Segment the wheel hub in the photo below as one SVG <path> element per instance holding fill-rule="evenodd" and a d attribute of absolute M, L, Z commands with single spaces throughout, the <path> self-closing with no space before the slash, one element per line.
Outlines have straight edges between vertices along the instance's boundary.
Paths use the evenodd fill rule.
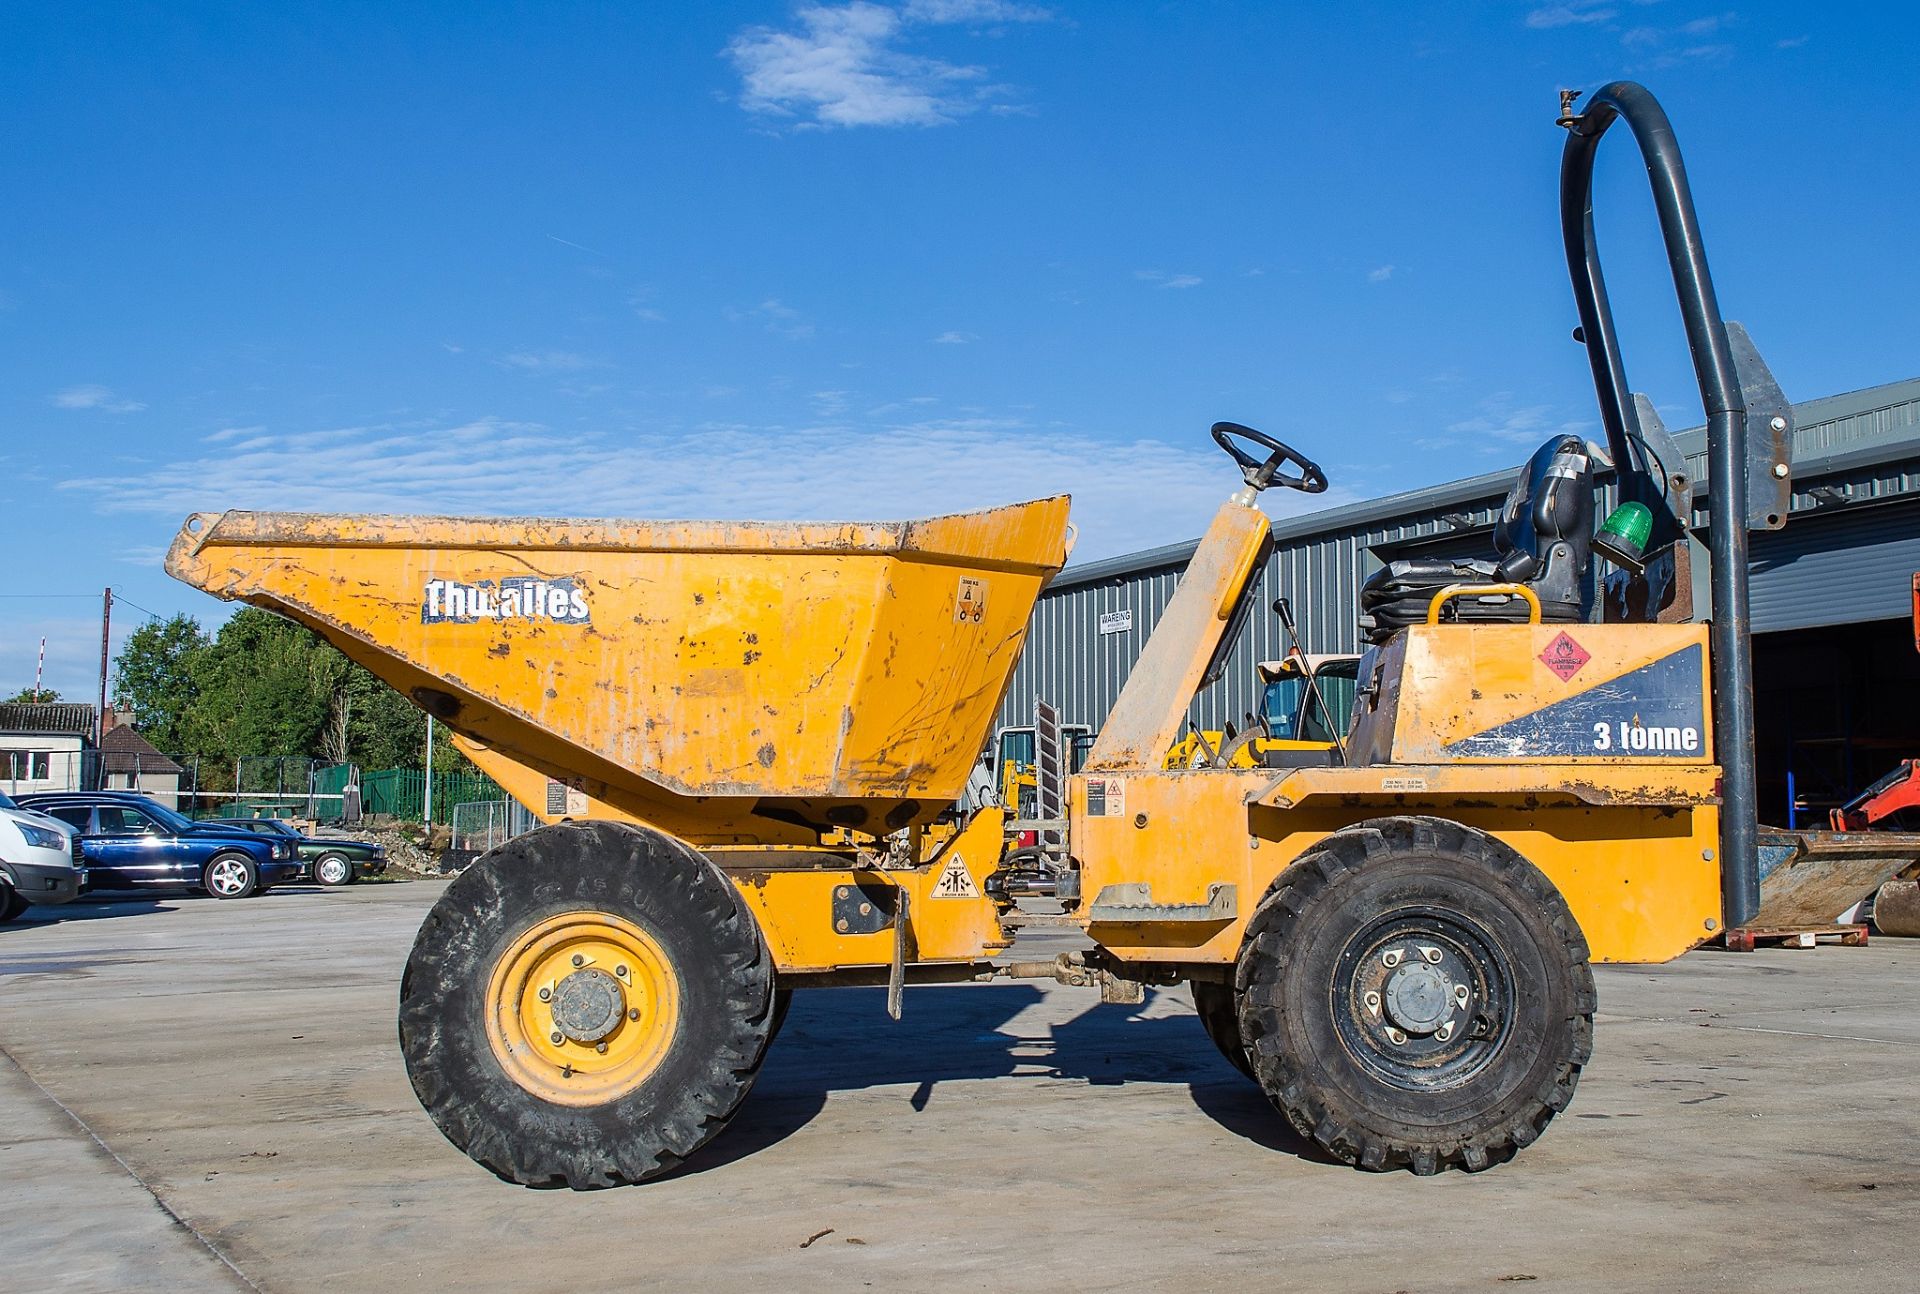
<path fill-rule="evenodd" d="M 1387 1016 L 1397 1026 L 1408 1033 L 1426 1035 L 1437 1031 L 1456 1008 L 1453 982 L 1440 968 L 1422 961 L 1411 965 L 1405 964 L 1393 971 L 1388 978 L 1383 996 Z"/>
<path fill-rule="evenodd" d="M 620 1023 L 626 1011 L 625 995 L 619 982 L 614 976 L 596 968 L 574 970 L 561 980 L 552 997 L 552 1015 L 555 1028 L 575 1043 L 595 1043 L 610 1034 Z"/>
<path fill-rule="evenodd" d="M 1348 1051 L 1362 1066 L 1387 1083 L 1409 1090 L 1429 1090 L 1465 1082 L 1501 1048 L 1513 994 L 1510 966 L 1478 924 L 1452 911 L 1412 908 L 1385 913 L 1354 934 L 1341 956 L 1334 993 L 1336 1027 Z"/>
<path fill-rule="evenodd" d="M 681 1023 L 681 984 L 665 947 L 652 933 L 622 916 L 590 908 L 554 914 L 531 925 L 508 946 L 491 971 L 485 1000 L 488 1040 L 507 1075 L 524 1089 L 557 1105 L 590 1106 L 614 1099 L 640 1085 L 663 1061 Z"/>

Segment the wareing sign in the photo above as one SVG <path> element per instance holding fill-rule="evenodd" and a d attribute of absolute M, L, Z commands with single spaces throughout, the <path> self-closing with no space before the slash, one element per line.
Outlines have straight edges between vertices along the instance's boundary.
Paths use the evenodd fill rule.
<path fill-rule="evenodd" d="M 444 579 L 430 579 L 424 587 L 421 609 L 421 623 L 525 622 L 575 624 L 591 624 L 584 588 L 571 578 L 505 577 L 498 580 L 484 580 L 471 583 Z"/>

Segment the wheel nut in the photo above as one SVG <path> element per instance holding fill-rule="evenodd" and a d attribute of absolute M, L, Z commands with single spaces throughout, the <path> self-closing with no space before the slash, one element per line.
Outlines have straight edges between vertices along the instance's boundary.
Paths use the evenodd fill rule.
<path fill-rule="evenodd" d="M 1379 992 L 1369 990 L 1364 995 L 1363 1000 L 1364 1004 L 1369 1011 L 1377 1015 L 1381 1005 L 1381 998 Z"/>
<path fill-rule="evenodd" d="M 571 960 L 571 964 L 575 967 L 579 967 L 583 965 L 585 960 L 582 954 L 574 954 Z"/>
<path fill-rule="evenodd" d="M 564 1037 L 561 1032 L 555 1030 L 550 1036 L 552 1043 L 558 1045 L 563 1043 Z"/>
<path fill-rule="evenodd" d="M 543 987 L 538 990 L 538 997 L 540 1001 L 545 1002 L 551 1000 L 551 988 Z"/>
<path fill-rule="evenodd" d="M 628 1021 L 638 1021 L 640 1017 L 640 1011 L 636 1008 L 630 1008 L 627 1014 Z"/>
<path fill-rule="evenodd" d="M 1404 953 L 1399 949 L 1384 950 L 1381 956 L 1382 964 L 1389 969 L 1399 965 Z"/>
<path fill-rule="evenodd" d="M 1469 995 L 1469 989 L 1464 985 L 1457 985 L 1454 989 L 1454 996 L 1457 1002 L 1463 1005 L 1468 1001 Z"/>
<path fill-rule="evenodd" d="M 1436 964 L 1440 962 L 1441 958 L 1441 950 L 1435 947 L 1421 947 L 1421 952 L 1426 961 Z"/>
<path fill-rule="evenodd" d="M 603 1041 L 596 1044 L 596 1052 L 600 1054 L 605 1054 L 608 1050 L 608 1045 Z"/>
<path fill-rule="evenodd" d="M 1435 1036 L 1439 1041 L 1444 1042 L 1448 1041 L 1452 1035 L 1453 1031 L 1453 1023 L 1449 1021 L 1445 1023 L 1436 1031 Z"/>
<path fill-rule="evenodd" d="M 1403 1045 L 1407 1040 L 1405 1034 L 1396 1028 L 1389 1027 L 1386 1031 L 1389 1040 L 1396 1045 Z"/>

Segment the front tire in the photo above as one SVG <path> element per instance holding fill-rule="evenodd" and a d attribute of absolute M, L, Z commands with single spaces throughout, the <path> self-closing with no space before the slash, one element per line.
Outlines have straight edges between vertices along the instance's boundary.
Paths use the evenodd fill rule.
<path fill-rule="evenodd" d="M 1402 1167 L 1424 1176 L 1448 1167 L 1482 1170 L 1527 1146 L 1570 1101 L 1591 1049 L 1595 991 L 1584 937 L 1563 898 L 1545 875 L 1502 842 L 1437 817 L 1396 817 L 1373 821 L 1332 835 L 1282 873 L 1251 919 L 1237 970 L 1241 1027 L 1258 1082 L 1295 1128 L 1343 1161 L 1372 1171 Z"/>
<path fill-rule="evenodd" d="M 1248 1057 L 1238 1018 L 1238 998 L 1232 986 L 1208 981 L 1195 980 L 1190 985 L 1197 1015 L 1206 1034 L 1227 1061 L 1245 1077 L 1259 1081 Z"/>
<path fill-rule="evenodd" d="M 312 866 L 313 880 L 322 887 L 335 888 L 350 884 L 354 878 L 353 864 L 346 856 L 336 853 L 327 853 L 316 858 Z"/>
<path fill-rule="evenodd" d="M 30 904 L 9 884 L 0 881 L 0 925 L 11 923 L 26 911 Z"/>
<path fill-rule="evenodd" d="M 429 913 L 415 941 L 402 982 L 398 1033 L 411 1081 L 423 1106 L 452 1143 L 499 1176 L 522 1184 L 587 1189 L 641 1182 L 680 1164 L 725 1127 L 756 1078 L 774 1022 L 773 964 L 757 925 L 730 882 L 708 860 L 681 842 L 645 829 L 605 821 L 549 826 L 519 837 L 479 859 L 454 881 Z"/>
<path fill-rule="evenodd" d="M 221 900 L 241 899 L 252 895 L 258 887 L 258 870 L 251 859 L 239 854 L 222 854 L 209 861 L 202 873 L 202 885 L 206 892 Z"/>

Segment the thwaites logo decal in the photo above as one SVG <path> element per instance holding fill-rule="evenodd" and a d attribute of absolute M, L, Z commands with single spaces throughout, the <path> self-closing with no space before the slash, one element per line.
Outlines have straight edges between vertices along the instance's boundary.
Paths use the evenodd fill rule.
<path fill-rule="evenodd" d="M 532 623 L 590 624 L 590 613 L 584 590 L 571 578 L 507 577 L 470 583 L 445 579 L 430 579 L 425 583 L 421 607 L 421 623 L 523 622 Z"/>
<path fill-rule="evenodd" d="M 1477 734 L 1447 744 L 1449 754 L 1469 758 L 1599 757 L 1703 762 L 1710 758 L 1706 737 L 1701 647 L 1696 644 Z"/>
<path fill-rule="evenodd" d="M 1591 658 L 1589 653 L 1563 631 L 1556 636 L 1540 654 L 1538 658 L 1547 668 L 1564 682 L 1570 681 Z"/>

